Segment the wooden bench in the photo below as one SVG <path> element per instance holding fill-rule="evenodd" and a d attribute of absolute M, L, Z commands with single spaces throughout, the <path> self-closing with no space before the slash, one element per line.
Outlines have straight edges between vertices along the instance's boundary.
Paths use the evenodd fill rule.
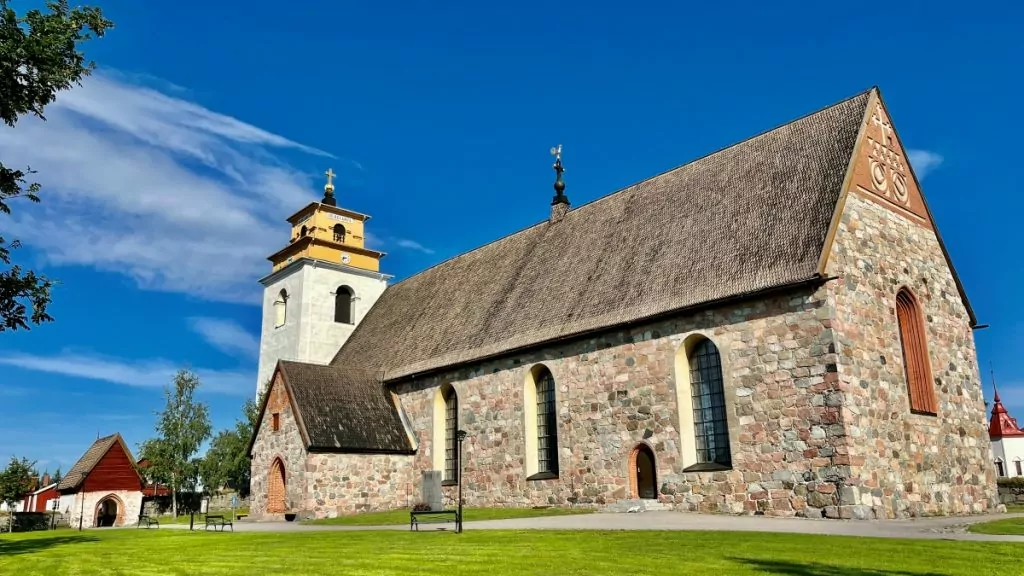
<path fill-rule="evenodd" d="M 462 520 L 457 509 L 448 509 L 446 510 L 414 510 L 410 511 L 410 531 L 418 531 L 419 525 L 424 524 L 441 523 L 454 522 L 456 525 L 456 532 L 462 532 Z"/>
<path fill-rule="evenodd" d="M 204 530 L 207 530 L 211 526 L 215 527 L 215 531 L 223 531 L 224 526 L 230 527 L 233 533 L 233 524 L 231 520 L 227 519 L 222 515 L 207 515 L 205 521 L 205 526 Z"/>
<path fill-rule="evenodd" d="M 140 515 L 137 525 L 137 528 L 144 526 L 148 529 L 155 525 L 159 529 L 159 523 L 157 519 L 146 515 Z"/>

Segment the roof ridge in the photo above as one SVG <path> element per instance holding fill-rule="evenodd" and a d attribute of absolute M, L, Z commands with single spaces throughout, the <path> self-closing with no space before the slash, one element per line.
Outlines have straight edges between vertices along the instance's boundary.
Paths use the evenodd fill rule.
<path fill-rule="evenodd" d="M 638 185 L 655 179 L 686 167 L 780 129 L 870 93 L 878 89 L 877 84 L 870 88 L 788 121 L 776 125 L 734 143 L 724 146 L 676 166 L 653 175 L 631 183 L 597 198 L 591 200 L 569 210 L 566 216 L 576 213 L 584 208 L 612 198 Z M 400 285 L 435 268 L 462 257 L 468 255 L 549 222 L 545 219 L 505 235 L 466 251 L 455 255 L 432 265 L 386 287 L 389 288 Z"/>

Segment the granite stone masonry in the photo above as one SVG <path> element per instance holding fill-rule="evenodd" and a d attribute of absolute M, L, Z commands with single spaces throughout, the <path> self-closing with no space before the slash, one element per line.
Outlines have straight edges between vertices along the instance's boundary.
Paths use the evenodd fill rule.
<path fill-rule="evenodd" d="M 829 272 L 841 278 L 829 284 L 829 296 L 834 306 L 843 423 L 850 438 L 850 452 L 841 460 L 847 483 L 839 512 L 842 517 L 888 518 L 926 515 L 980 513 L 998 505 L 977 357 L 969 318 L 934 231 L 857 194 L 849 194 L 830 257 Z M 895 295 L 902 286 L 916 294 L 922 308 L 938 410 L 935 416 L 911 413 L 895 307 Z"/>
<path fill-rule="evenodd" d="M 839 420 L 836 365 L 825 289 L 809 289 L 654 323 L 478 365 L 466 369 L 401 384 L 396 387 L 420 447 L 415 459 L 416 469 L 432 468 L 432 408 L 439 385 L 451 383 L 459 397 L 459 426 L 466 430 L 464 499 L 470 506 L 602 506 L 631 497 L 629 455 L 638 444 L 645 443 L 655 452 L 659 500 L 680 510 L 792 516 L 816 504 L 819 509 L 834 503 L 833 455 L 848 453 L 845 431 Z M 709 337 L 722 354 L 734 469 L 711 472 L 687 472 L 683 465 L 683 451 L 694 449 L 682 439 L 676 400 L 676 359 L 685 339 L 695 335 Z M 527 480 L 524 463 L 525 453 L 523 399 L 524 382 L 531 367 L 541 362 L 550 369 L 556 382 L 560 471 L 557 479 Z"/>
<path fill-rule="evenodd" d="M 281 514 L 267 514 L 268 483 L 274 460 L 279 457 L 284 464 L 286 483 L 286 508 L 302 517 L 332 517 L 372 510 L 384 510 L 413 505 L 410 490 L 415 488 L 411 480 L 413 458 L 408 455 L 321 453 L 307 451 L 284 386 L 277 376 L 267 399 L 267 405 L 252 453 L 252 476 L 251 515 L 254 519 L 277 520 Z M 274 432 L 272 422 L 274 413 L 279 414 L 279 428 Z"/>

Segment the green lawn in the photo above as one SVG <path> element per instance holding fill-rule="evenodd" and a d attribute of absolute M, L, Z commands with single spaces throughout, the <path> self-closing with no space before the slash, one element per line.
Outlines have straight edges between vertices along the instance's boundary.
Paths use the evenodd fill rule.
<path fill-rule="evenodd" d="M 1024 512 L 1024 504 L 1008 504 L 1007 507 L 1007 513 L 1015 513 Z"/>
<path fill-rule="evenodd" d="M 973 533 L 984 534 L 1007 535 L 1024 535 L 1024 518 L 1008 518 L 989 522 L 974 524 L 969 526 L 968 530 Z"/>
<path fill-rule="evenodd" d="M 167 523 L 188 524 L 190 519 L 189 514 L 182 514 L 175 518 L 170 516 L 156 516 L 156 519 L 162 523 Z M 229 519 L 232 513 L 230 508 L 225 510 L 211 510 L 208 514 L 221 515 Z M 196 513 L 194 517 L 194 522 L 200 523 L 204 522 L 205 514 Z M 248 507 L 235 509 L 235 515 L 248 515 Z"/>
<path fill-rule="evenodd" d="M 138 575 L 215 574 L 220 576 L 254 574 L 327 574 L 401 576 L 421 574 L 504 576 L 513 574 L 648 575 L 727 575 L 764 574 L 810 576 L 911 576 L 1015 574 L 1024 562 L 1024 546 L 1012 543 L 900 540 L 757 533 L 594 531 L 561 532 L 533 531 L 420 532 L 203 533 L 161 529 L 157 530 L 110 530 L 41 532 L 0 536 L 0 574 L 35 575 Z"/>
<path fill-rule="evenodd" d="M 585 508 L 571 509 L 567 508 L 464 508 L 464 522 L 487 520 L 494 520 L 593 513 L 593 509 Z M 409 508 L 383 512 L 377 512 L 332 518 L 309 520 L 304 523 L 315 524 L 363 526 L 379 526 L 409 524 L 410 520 Z"/>

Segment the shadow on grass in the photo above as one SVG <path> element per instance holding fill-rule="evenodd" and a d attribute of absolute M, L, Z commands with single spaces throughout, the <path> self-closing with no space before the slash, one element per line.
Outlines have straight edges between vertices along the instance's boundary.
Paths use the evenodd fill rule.
<path fill-rule="evenodd" d="M 889 569 L 881 570 L 844 567 L 812 562 L 807 563 L 743 558 L 730 558 L 734 561 L 766 573 L 793 576 L 945 576 L 942 574 L 933 572 L 913 571 L 894 571 Z"/>
<path fill-rule="evenodd" d="M 84 535 L 63 535 L 58 536 L 9 541 L 0 538 L 0 557 L 21 554 L 29 554 L 64 545 L 91 542 L 95 542 L 100 540 L 94 536 Z"/>

